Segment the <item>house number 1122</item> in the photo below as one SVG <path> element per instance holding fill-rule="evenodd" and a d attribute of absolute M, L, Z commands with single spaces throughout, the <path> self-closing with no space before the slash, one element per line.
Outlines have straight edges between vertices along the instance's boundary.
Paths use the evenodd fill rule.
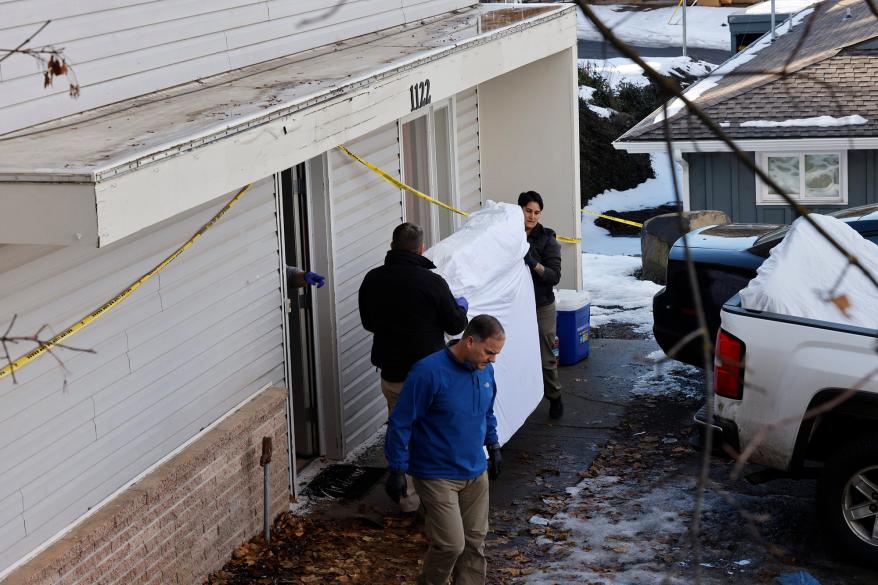
<path fill-rule="evenodd" d="M 431 103 L 430 86 L 430 80 L 426 78 L 426 80 L 410 86 L 410 93 L 411 111 L 414 111 Z"/>

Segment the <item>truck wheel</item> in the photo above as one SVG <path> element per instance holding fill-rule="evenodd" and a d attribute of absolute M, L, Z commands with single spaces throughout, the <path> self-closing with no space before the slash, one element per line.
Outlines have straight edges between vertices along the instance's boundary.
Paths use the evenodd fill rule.
<path fill-rule="evenodd" d="M 878 437 L 868 437 L 847 444 L 835 451 L 827 461 L 818 488 L 817 506 L 826 542 L 839 553 L 870 565 L 878 565 Z"/>

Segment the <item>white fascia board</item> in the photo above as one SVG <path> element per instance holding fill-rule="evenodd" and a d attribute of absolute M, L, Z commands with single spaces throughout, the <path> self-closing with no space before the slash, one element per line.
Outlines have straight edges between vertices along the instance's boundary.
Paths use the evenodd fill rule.
<path fill-rule="evenodd" d="M 844 137 L 840 138 L 807 138 L 785 139 L 741 139 L 733 141 L 742 151 L 798 151 L 812 149 L 821 151 L 826 150 L 867 150 L 878 149 L 878 137 Z M 704 141 L 672 141 L 672 149 L 686 153 L 713 152 L 728 152 L 732 151 L 725 143 L 718 140 L 706 140 Z M 612 143 L 614 148 L 632 153 L 666 153 L 668 149 L 667 143 L 663 141 L 617 141 Z"/>
<path fill-rule="evenodd" d="M 429 78 L 432 100 L 439 101 L 478 84 L 575 45 L 575 11 L 520 31 L 421 63 L 412 63 L 371 82 L 360 84 L 356 90 L 338 94 L 332 99 L 252 127 L 225 138 L 108 179 L 96 184 L 96 204 L 99 230 L 98 245 L 104 246 L 253 182 L 302 162 L 410 114 L 410 87 Z"/>
<path fill-rule="evenodd" d="M 59 183 L 51 184 L 27 182 L 0 183 L 0 244 L 36 244 L 70 246 L 80 245 L 93 247 L 98 246 L 98 225 L 95 201 L 95 185 L 85 183 Z"/>

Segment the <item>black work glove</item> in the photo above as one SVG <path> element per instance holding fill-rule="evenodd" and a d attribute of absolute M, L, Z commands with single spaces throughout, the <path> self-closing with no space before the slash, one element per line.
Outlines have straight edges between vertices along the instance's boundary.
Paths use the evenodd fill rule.
<path fill-rule="evenodd" d="M 385 490 L 387 494 L 394 502 L 399 503 L 401 498 L 407 495 L 407 485 L 405 475 L 402 471 L 391 470 L 385 484 Z"/>
<path fill-rule="evenodd" d="M 487 446 L 489 459 L 488 464 L 488 471 L 489 479 L 493 480 L 498 477 L 502 469 L 502 464 L 501 447 L 499 443 Z"/>
<path fill-rule="evenodd" d="M 527 266 L 532 269 L 539 263 L 539 261 L 532 247 L 525 256 L 524 261 Z"/>

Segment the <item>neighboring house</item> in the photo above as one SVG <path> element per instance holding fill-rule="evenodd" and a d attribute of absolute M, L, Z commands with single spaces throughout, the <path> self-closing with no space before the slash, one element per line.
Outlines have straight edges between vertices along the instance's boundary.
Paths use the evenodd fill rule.
<path fill-rule="evenodd" d="M 800 12 L 778 28 L 778 38 L 772 43 L 767 35 L 716 69 L 706 78 L 687 89 L 686 95 L 704 110 L 750 157 L 793 197 L 813 211 L 824 212 L 878 201 L 878 94 L 878 23 L 865 3 L 829 0 Z M 694 209 L 724 210 L 735 222 L 790 223 L 795 217 L 792 209 L 724 146 L 709 129 L 687 113 L 680 100 L 668 102 L 669 123 L 675 157 L 683 164 L 684 207 Z M 662 110 L 657 110 L 614 142 L 615 147 L 633 153 L 666 152 Z"/>
<path fill-rule="evenodd" d="M 548 202 L 544 220 L 561 234 L 579 237 L 578 135 L 575 14 L 573 5 L 510 6 L 477 4 L 474 0 L 286 0 L 45 2 L 4 4 L 0 47 L 15 47 L 50 17 L 53 21 L 31 44 L 63 46 L 81 84 L 81 98 L 70 99 L 63 78 L 44 90 L 39 68 L 30 57 L 15 54 L 0 63 L 0 332 L 16 318 L 12 334 L 31 335 L 45 325 L 56 333 L 90 313 L 168 256 L 245 185 L 253 186 L 229 212 L 167 268 L 65 343 L 94 353 L 55 350 L 61 363 L 46 355 L 0 380 L 0 583 L 198 583 L 261 527 L 262 477 L 259 461 L 261 437 L 274 436 L 272 512 L 281 512 L 295 496 L 296 470 L 316 456 L 343 458 L 377 431 L 387 415 L 357 307 L 357 290 L 366 271 L 382 263 L 394 227 L 407 218 L 425 225 L 431 243 L 451 233 L 462 219 L 403 193 L 335 148 L 340 144 L 395 176 L 466 211 L 478 210 L 487 199 L 514 202 L 522 189 L 538 189 Z M 325 273 L 329 284 L 321 290 L 288 291 L 282 273 L 286 263 Z M 563 287 L 576 289 L 582 275 L 577 246 L 565 246 Z M 16 356 L 30 347 L 9 347 Z"/>
<path fill-rule="evenodd" d="M 756 41 L 766 33 L 770 33 L 773 21 L 775 29 L 792 15 L 822 0 L 767 0 L 754 5 L 738 13 L 729 15 L 727 19 L 730 33 L 730 49 L 732 55 L 745 49 L 751 44 Z M 774 9 L 774 16 L 772 20 L 772 9 Z"/>

